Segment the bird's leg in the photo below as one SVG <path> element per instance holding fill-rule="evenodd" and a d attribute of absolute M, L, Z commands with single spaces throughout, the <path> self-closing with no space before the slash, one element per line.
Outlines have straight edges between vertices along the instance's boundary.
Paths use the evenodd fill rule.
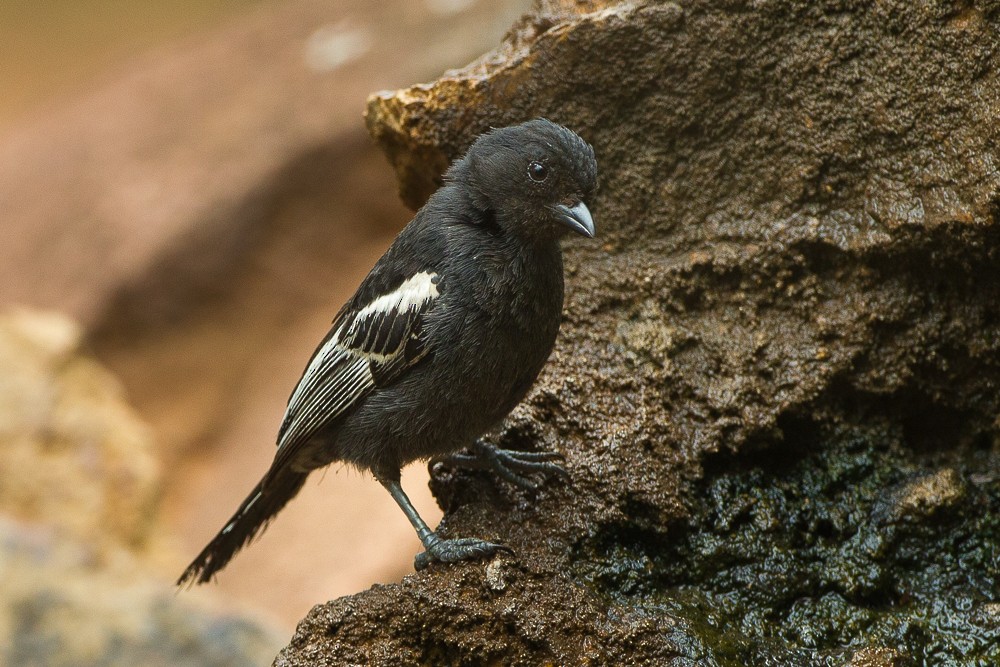
<path fill-rule="evenodd" d="M 377 479 L 386 489 L 402 510 L 414 528 L 426 551 L 415 556 L 414 566 L 417 571 L 424 569 L 430 562 L 437 561 L 445 563 L 451 563 L 463 560 L 484 558 L 502 552 L 513 553 L 509 547 L 475 538 L 449 539 L 442 539 L 424 522 L 401 487 L 397 472 L 395 477 L 378 475 Z"/>
<path fill-rule="evenodd" d="M 568 477 L 566 470 L 556 462 L 564 460 L 563 456 L 557 452 L 530 452 L 500 448 L 479 438 L 472 446 L 472 454 L 456 453 L 447 459 L 452 464 L 466 468 L 493 471 L 504 480 L 521 487 L 531 489 L 537 488 L 539 483 L 527 476 L 536 474 Z"/>

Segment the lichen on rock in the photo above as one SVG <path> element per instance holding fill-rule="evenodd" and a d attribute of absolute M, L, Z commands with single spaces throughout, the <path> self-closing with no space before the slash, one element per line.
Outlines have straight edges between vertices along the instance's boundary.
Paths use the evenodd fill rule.
<path fill-rule="evenodd" d="M 432 84 L 370 98 L 367 124 L 397 170 L 404 200 L 415 207 L 434 189 L 445 166 L 484 130 L 541 115 L 568 125 L 593 143 L 601 169 L 601 190 L 592 205 L 599 241 L 567 243 L 567 306 L 559 344 L 538 385 L 495 436 L 503 445 L 565 452 L 572 479 L 526 495 L 483 475 L 438 468 L 432 484 L 444 510 L 444 533 L 487 537 L 513 546 L 500 590 L 487 562 L 432 568 L 391 585 L 315 607 L 275 664 L 480 664 L 805 665 L 988 664 L 999 662 L 996 629 L 998 528 L 995 518 L 1000 496 L 1000 173 L 997 169 L 1000 107 L 1000 3 L 987 3 L 691 0 L 678 2 L 598 3 L 545 2 L 513 29 L 499 51 Z"/>

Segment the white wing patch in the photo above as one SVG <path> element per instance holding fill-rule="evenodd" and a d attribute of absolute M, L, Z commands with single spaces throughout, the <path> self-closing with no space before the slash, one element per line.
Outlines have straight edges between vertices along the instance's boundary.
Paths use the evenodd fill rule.
<path fill-rule="evenodd" d="M 354 320 L 355 323 L 366 319 L 375 314 L 392 314 L 410 310 L 420 310 L 426 303 L 439 295 L 436 278 L 438 274 L 427 272 L 419 272 L 403 283 L 395 291 L 377 298 L 370 304 L 360 311 Z"/>
<path fill-rule="evenodd" d="M 415 334 L 418 319 L 438 295 L 437 274 L 425 271 L 415 274 L 390 293 L 380 296 L 342 323 L 314 355 L 289 400 L 278 442 L 279 451 L 291 443 L 302 443 L 352 405 L 375 386 L 372 364 L 385 364 L 395 361 L 403 352 L 409 338 Z"/>

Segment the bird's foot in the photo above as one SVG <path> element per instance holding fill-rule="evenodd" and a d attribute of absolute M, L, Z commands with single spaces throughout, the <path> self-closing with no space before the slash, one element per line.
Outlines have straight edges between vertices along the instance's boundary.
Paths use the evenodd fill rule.
<path fill-rule="evenodd" d="M 475 538 L 464 538 L 447 540 L 439 538 L 435 535 L 429 541 L 424 552 L 417 554 L 414 561 L 414 566 L 417 571 L 423 570 L 432 562 L 452 563 L 464 560 L 482 559 L 500 552 L 513 554 L 512 550 L 506 546 Z"/>
<path fill-rule="evenodd" d="M 473 454 L 460 453 L 450 456 L 448 461 L 456 466 L 482 470 L 491 470 L 503 479 L 521 488 L 536 489 L 541 484 L 529 476 L 533 475 L 569 477 L 567 471 L 556 462 L 565 460 L 559 452 L 532 452 L 502 449 L 480 439 L 475 442 L 472 448 Z"/>

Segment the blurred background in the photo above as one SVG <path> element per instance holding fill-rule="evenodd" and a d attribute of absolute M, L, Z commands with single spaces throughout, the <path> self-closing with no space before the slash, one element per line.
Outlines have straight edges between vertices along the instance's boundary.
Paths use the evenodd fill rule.
<path fill-rule="evenodd" d="M 268 466 L 286 398 L 337 310 L 411 215 L 399 202 L 391 168 L 366 135 L 362 115 L 367 94 L 434 79 L 495 47 L 511 24 L 529 8 L 529 0 L 181 0 L 167 3 L 136 3 L 125 0 L 0 1 L 0 266 L 0 660 L 5 664 L 267 664 L 312 605 L 404 576 L 420 546 L 400 510 L 369 476 L 336 466 L 317 475 L 256 544 L 239 555 L 208 589 L 175 594 L 170 583 L 227 519 Z M 404 487 L 433 526 L 441 516 L 427 489 L 424 464 L 405 470 Z"/>

